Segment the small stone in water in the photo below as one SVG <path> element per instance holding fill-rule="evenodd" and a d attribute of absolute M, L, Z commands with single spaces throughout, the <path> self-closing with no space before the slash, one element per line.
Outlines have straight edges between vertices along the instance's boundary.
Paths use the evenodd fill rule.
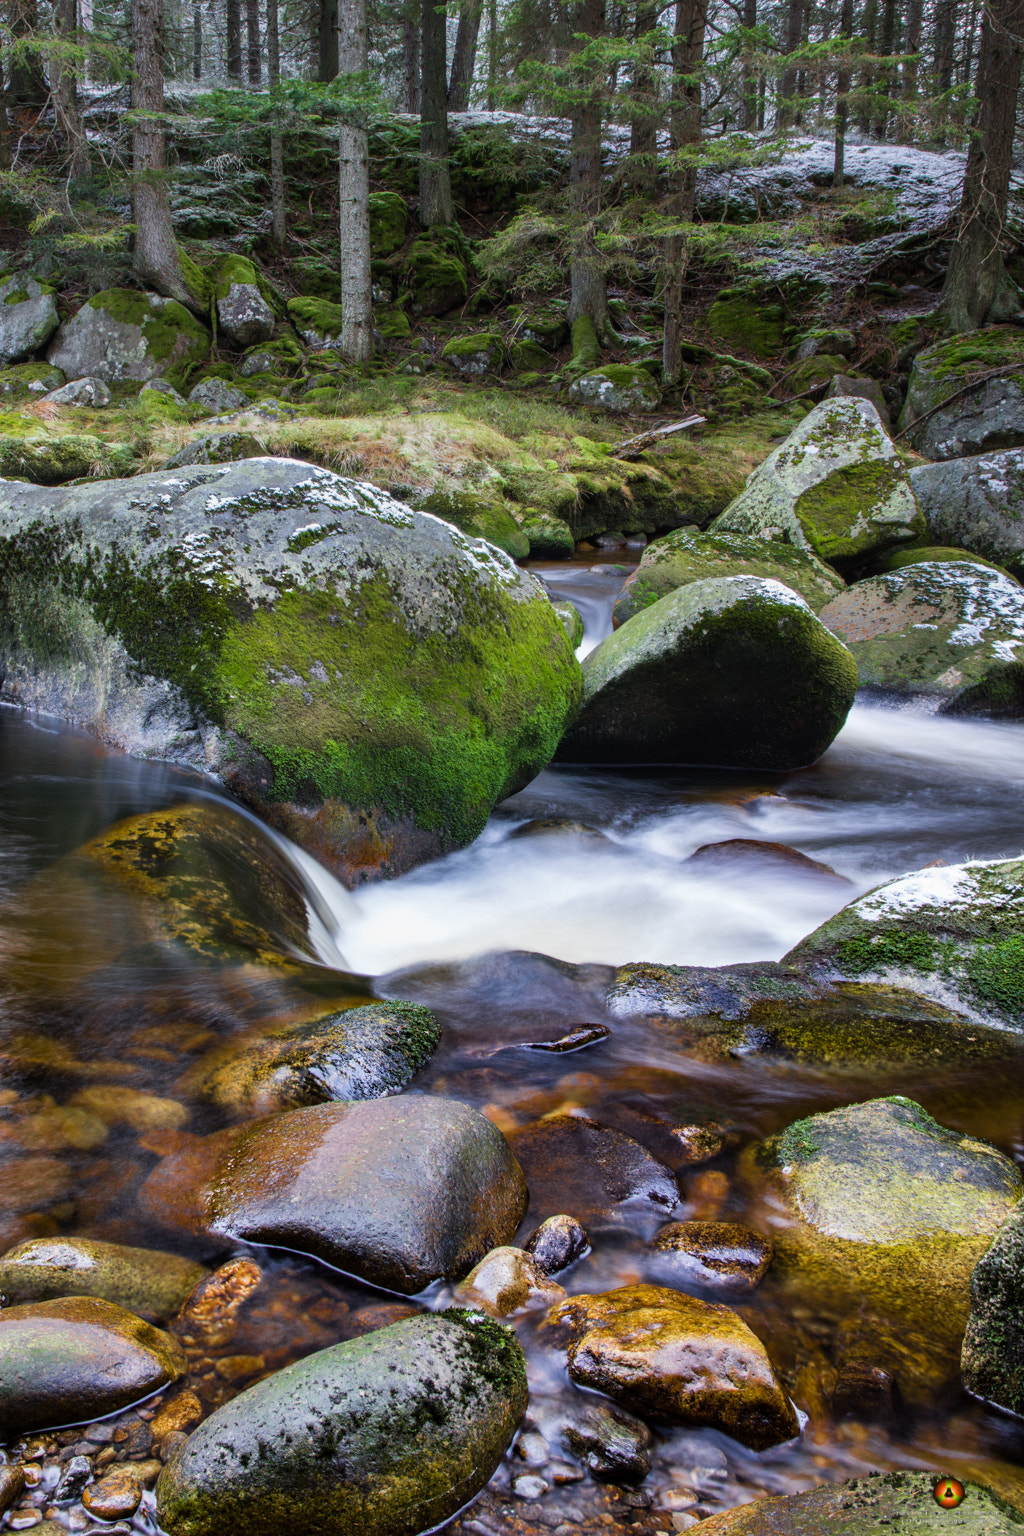
<path fill-rule="evenodd" d="M 751 1290 L 759 1283 L 771 1262 L 774 1248 L 769 1240 L 737 1224 L 705 1221 L 674 1222 L 661 1230 L 650 1243 L 653 1264 L 659 1275 L 679 1289 L 694 1284 L 710 1288 L 730 1290 Z"/>
<path fill-rule="evenodd" d="M 237 1315 L 241 1307 L 262 1281 L 262 1272 L 257 1265 L 246 1259 L 235 1259 L 225 1264 L 198 1284 L 184 1305 L 174 1329 L 185 1342 L 203 1345 L 208 1348 L 222 1346 L 230 1342 L 237 1328 Z"/>
<path fill-rule="evenodd" d="M 531 1254 L 538 1269 L 548 1275 L 559 1273 L 590 1252 L 590 1242 L 584 1227 L 573 1217 L 566 1214 L 559 1214 L 548 1218 L 532 1232 L 523 1245 L 526 1252 Z"/>
<path fill-rule="evenodd" d="M 25 1489 L 25 1478 L 22 1469 L 17 1466 L 0 1466 L 0 1516 L 17 1500 Z"/>
<path fill-rule="evenodd" d="M 177 1100 L 159 1097 L 136 1089 L 116 1085 L 102 1084 L 80 1090 L 70 1101 L 72 1105 L 83 1109 L 108 1125 L 124 1123 L 136 1132 L 143 1133 L 160 1129 L 180 1129 L 189 1119 L 189 1109 Z"/>
<path fill-rule="evenodd" d="M 74 1455 L 67 1463 L 51 1499 L 56 1504 L 76 1502 L 92 1476 L 92 1464 L 85 1455 Z"/>
<path fill-rule="evenodd" d="M 151 1422 L 150 1429 L 155 1440 L 162 1440 L 169 1434 L 179 1431 L 186 1431 L 194 1427 L 203 1418 L 203 1409 L 198 1397 L 191 1391 L 185 1390 L 162 1406 Z"/>
<path fill-rule="evenodd" d="M 573 1421 L 564 1427 L 563 1436 L 567 1448 L 583 1462 L 598 1480 L 630 1485 L 641 1482 L 651 1470 L 651 1460 L 648 1449 L 653 1436 L 646 1425 L 623 1410 L 608 1404 L 596 1403 L 584 1407 Z"/>
<path fill-rule="evenodd" d="M 88 1512 L 99 1519 L 108 1520 L 130 1519 L 137 1509 L 142 1498 L 142 1490 L 133 1472 L 118 1467 L 98 1482 L 86 1488 L 82 1496 L 82 1502 Z"/>
<path fill-rule="evenodd" d="M 529 1049 L 558 1053 L 570 1053 L 609 1038 L 612 1032 L 607 1026 L 586 1024 L 580 1026 L 556 1040 L 544 1042 L 529 1042 Z"/>
<path fill-rule="evenodd" d="M 724 1141 L 721 1136 L 705 1127 L 697 1125 L 672 1127 L 670 1134 L 688 1164 L 698 1164 L 708 1161 L 718 1155 L 723 1149 Z"/>
<path fill-rule="evenodd" d="M 707 1170 L 695 1176 L 687 1187 L 687 1200 L 691 1208 L 692 1219 L 706 1221 L 714 1221 L 724 1205 L 729 1193 L 729 1182 L 725 1173 L 720 1170 Z"/>
<path fill-rule="evenodd" d="M 549 1485 L 544 1479 L 534 1474 L 524 1474 L 514 1479 L 512 1485 L 513 1493 L 520 1499 L 532 1501 L 540 1498 L 548 1491 Z"/>
<path fill-rule="evenodd" d="M 159 1446 L 159 1456 L 162 1463 L 167 1464 L 182 1446 L 186 1443 L 189 1437 L 185 1431 L 174 1430 L 167 1433 L 161 1440 Z"/>
<path fill-rule="evenodd" d="M 547 1442 L 541 1434 L 535 1431 L 522 1434 L 515 1448 L 517 1452 L 530 1468 L 535 1470 L 545 1465 L 549 1458 L 549 1448 Z"/>
<path fill-rule="evenodd" d="M 409 1317 L 416 1316 L 419 1309 L 406 1303 L 377 1303 L 361 1308 L 345 1320 L 344 1331 L 346 1338 L 361 1337 Z"/>

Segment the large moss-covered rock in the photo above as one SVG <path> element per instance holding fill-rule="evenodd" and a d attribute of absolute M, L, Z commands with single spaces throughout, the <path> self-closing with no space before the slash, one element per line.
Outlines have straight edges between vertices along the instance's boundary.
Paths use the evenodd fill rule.
<path fill-rule="evenodd" d="M 729 532 L 782 540 L 839 565 L 924 534 L 925 526 L 908 475 L 873 406 L 866 400 L 844 396 L 818 405 L 748 479 L 746 488 L 711 526 L 712 533 Z"/>
<path fill-rule="evenodd" d="M 58 319 L 53 290 L 28 274 L 15 272 L 5 275 L 0 283 L 0 367 L 29 357 L 45 343 L 57 328 Z"/>
<path fill-rule="evenodd" d="M 783 346 L 785 334 L 785 312 L 779 305 L 756 300 L 747 294 L 723 290 L 708 311 L 707 322 L 710 332 L 716 339 L 742 351 L 767 359 L 775 357 Z"/>
<path fill-rule="evenodd" d="M 391 255 L 405 243 L 408 225 L 408 208 L 404 198 L 395 191 L 372 192 L 369 196 L 369 212 L 371 251 L 374 258 L 383 258 Z"/>
<path fill-rule="evenodd" d="M 881 556 L 877 562 L 875 574 L 899 570 L 911 565 L 929 563 L 972 563 L 996 569 L 1000 568 L 965 549 L 952 546 L 928 545 L 916 545 L 890 551 Z"/>
<path fill-rule="evenodd" d="M 201 1139 L 159 1164 L 139 1196 L 146 1216 L 174 1232 L 195 1236 L 216 1249 L 237 1240 L 265 1243 L 307 1253 L 384 1289 L 413 1295 L 437 1279 L 460 1280 L 490 1249 L 509 1242 L 525 1212 L 527 1197 L 525 1179 L 503 1136 L 488 1120 L 464 1104 L 435 1097 L 417 1096 L 352 1103 L 330 1103 L 267 1116 Z"/>
<path fill-rule="evenodd" d="M 47 363 L 34 361 L 17 364 L 0 369 L 0 393 L 7 405 L 16 405 L 32 399 L 37 399 L 64 386 L 66 382 L 64 374 Z"/>
<path fill-rule="evenodd" d="M 166 470 L 199 464 L 205 465 L 235 462 L 242 459 L 261 457 L 265 455 L 264 445 L 250 433 L 224 430 L 203 433 L 190 440 L 175 454 L 165 461 L 162 468 Z"/>
<path fill-rule="evenodd" d="M 529 556 L 535 559 L 570 559 L 574 553 L 575 543 L 572 529 L 564 519 L 540 513 L 527 513 L 520 526 L 529 543 Z"/>
<path fill-rule="evenodd" d="M 578 375 L 568 390 L 569 398 L 578 403 L 600 407 L 613 412 L 640 412 L 657 410 L 661 397 L 661 387 L 651 373 L 641 368 L 626 364 L 609 364 Z"/>
<path fill-rule="evenodd" d="M 468 295 L 468 278 L 462 243 L 456 233 L 439 228 L 414 240 L 403 268 L 403 279 L 410 293 L 410 305 L 413 316 L 434 316 L 443 314 L 464 303 Z"/>
<path fill-rule="evenodd" d="M 919 351 L 914 360 L 900 426 L 912 447 L 932 460 L 949 460 L 1024 445 L 1024 338 L 1016 327 L 994 327 L 964 335 L 955 335 Z M 998 377 L 985 377 L 991 370 L 1009 369 Z"/>
<path fill-rule="evenodd" d="M 1007 575 L 986 565 L 950 561 L 918 563 L 858 582 L 835 597 L 820 612 L 821 621 L 848 646 L 857 663 L 860 684 L 904 694 L 942 698 L 944 711 L 958 713 L 1024 713 L 1024 589 Z"/>
<path fill-rule="evenodd" d="M 406 868 L 473 839 L 495 803 L 522 786 L 548 761 L 577 703 L 580 675 L 564 630 L 541 587 L 498 550 L 362 484 L 293 461 L 256 459 L 46 492 L 10 483 L 0 486 L 0 587 L 7 619 L 2 636 L 3 698 L 82 721 L 117 746 L 214 768 L 243 798 L 351 881 Z"/>
<path fill-rule="evenodd" d="M 54 486 L 98 472 L 121 475 L 130 473 L 135 461 L 130 446 L 112 443 L 88 433 L 65 432 L 23 415 L 3 412 L 0 416 L 0 479 L 26 479 L 36 485 Z"/>
<path fill-rule="evenodd" d="M 1010 1159 L 988 1144 L 942 1126 L 910 1099 L 897 1096 L 856 1104 L 802 1119 L 743 1155 L 744 1174 L 763 1198 L 758 1210 L 771 1225 L 775 1248 L 773 1272 L 798 1294 L 815 1298 L 834 1317 L 858 1307 L 922 1332 L 933 1341 L 935 1355 L 948 1354 L 950 1371 L 955 1370 L 968 1309 L 970 1275 L 1001 1225 L 1021 1199 L 1022 1176 Z M 914 1392 L 910 1378 L 903 1390 Z"/>
<path fill-rule="evenodd" d="M 970 1313 L 963 1342 L 961 1365 L 964 1386 L 974 1395 L 1019 1416 L 1024 1415 L 1024 1210 L 1019 1204 L 1000 1228 L 992 1244 L 975 1267 L 970 1281 Z"/>
<path fill-rule="evenodd" d="M 763 1449 L 794 1437 L 799 1430 L 796 1416 L 760 1340 L 731 1308 L 708 1303 L 666 1287 L 633 1284 L 598 1295 L 574 1295 L 550 1313 L 551 1322 L 569 1328 L 568 1356 L 570 1376 L 581 1386 L 606 1393 L 629 1409 L 662 1420 L 715 1427 L 754 1449 Z"/>
<path fill-rule="evenodd" d="M 853 901 L 798 944 L 784 959 L 819 975 L 887 982 L 904 986 L 953 1007 L 969 1017 L 1024 1031 L 1024 859 L 927 868 L 898 878 Z"/>
<path fill-rule="evenodd" d="M 246 348 L 271 339 L 275 325 L 274 312 L 264 295 L 257 271 L 247 258 L 237 255 L 225 255 L 216 265 L 212 277 L 218 328 L 236 348 Z"/>
<path fill-rule="evenodd" d="M 505 345 L 500 335 L 492 333 L 481 333 L 454 338 L 446 344 L 442 352 L 442 359 L 457 371 L 467 377 L 483 377 L 489 374 L 499 374 L 505 359 Z"/>
<path fill-rule="evenodd" d="M 613 611 L 614 623 L 620 625 L 675 589 L 707 578 L 737 575 L 750 575 L 779 581 L 798 593 L 816 613 L 845 586 L 841 578 L 812 553 L 777 541 L 730 533 L 703 534 L 687 526 L 655 540 L 646 548 L 637 569 L 627 578 Z"/>
<path fill-rule="evenodd" d="M 856 666 L 848 651 L 824 628 L 801 597 L 780 583 L 750 575 L 697 581 L 676 590 L 633 617 L 587 657 L 583 666 L 584 696 L 581 712 L 559 751 L 562 760 L 601 762 L 712 763 L 721 766 L 784 769 L 809 764 L 822 754 L 842 726 L 856 692 Z"/>
<path fill-rule="evenodd" d="M 516 522 L 506 507 L 496 499 L 474 491 L 439 491 L 431 494 L 421 504 L 422 510 L 445 520 L 473 538 L 486 540 L 517 560 L 525 559 L 531 552 L 528 535 Z"/>
<path fill-rule="evenodd" d="M 48 351 L 47 360 L 73 380 L 86 375 L 108 381 L 126 379 L 143 381 L 165 373 L 170 368 L 201 361 L 209 354 L 210 334 L 185 307 L 173 300 L 132 289 L 110 289 L 94 295 L 70 319 L 61 325 Z"/>
<path fill-rule="evenodd" d="M 942 1508 L 933 1495 L 938 1478 L 933 1473 L 896 1471 L 823 1486 L 798 1494 L 763 1499 L 715 1514 L 702 1523 L 702 1536 L 820 1536 L 825 1530 L 838 1536 L 880 1536 L 881 1531 L 897 1530 L 910 1536 L 1002 1536 L 1017 1536 L 1024 1527 L 1024 1517 L 988 1488 L 973 1482 L 964 1482 L 967 1497 L 959 1509 Z"/>
<path fill-rule="evenodd" d="M 0 1313 L 0 1439 L 6 1440 L 30 1431 L 89 1421 L 118 1411 L 160 1390 L 184 1372 L 186 1358 L 176 1340 L 115 1304 L 85 1295 L 5 1308 Z"/>
<path fill-rule="evenodd" d="M 407 1319 L 305 1358 L 242 1393 L 199 1426 L 162 1474 L 157 1489 L 160 1524 L 174 1536 L 217 1536 L 227 1530 L 246 1530 L 254 1536 L 301 1536 L 318 1529 L 341 1536 L 413 1536 L 438 1528 L 475 1497 L 492 1475 L 525 1415 L 528 1398 L 524 1359 L 512 1332 L 479 1315 L 454 1310 Z"/>
<path fill-rule="evenodd" d="M 1024 577 L 1024 449 L 1009 450 L 917 466 L 911 470 L 911 480 L 931 531 L 935 538 L 962 545 Z M 1024 395 L 1022 391 L 1021 410 L 1024 423 Z"/>
<path fill-rule="evenodd" d="M 6 1307 L 70 1296 L 94 1296 L 130 1311 L 161 1319 L 172 1318 L 207 1271 L 198 1263 L 173 1254 L 74 1236 L 29 1239 L 8 1250 L 0 1260 L 0 1293 Z"/>
<path fill-rule="evenodd" d="M 288 299 L 287 308 L 289 317 L 307 346 L 317 350 L 337 348 L 340 344 L 343 322 L 342 306 L 323 299 L 301 298 Z"/>

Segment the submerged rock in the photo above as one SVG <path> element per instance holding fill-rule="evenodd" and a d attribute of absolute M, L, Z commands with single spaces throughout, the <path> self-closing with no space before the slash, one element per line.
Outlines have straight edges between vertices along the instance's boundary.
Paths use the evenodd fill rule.
<path fill-rule="evenodd" d="M 94 295 L 68 320 L 61 325 L 47 355 L 47 360 L 73 380 L 87 375 L 107 382 L 120 379 L 145 380 L 161 375 L 170 367 L 204 360 L 209 351 L 210 335 L 180 302 L 132 289 L 109 289 Z"/>
<path fill-rule="evenodd" d="M 900 693 L 942 698 L 944 713 L 1024 713 L 1024 591 L 1012 578 L 989 566 L 962 562 L 931 562 L 912 565 L 858 582 L 821 609 L 821 621 L 847 645 L 856 660 L 860 684 Z"/>
<path fill-rule="evenodd" d="M 437 1528 L 473 1499 L 491 1476 L 525 1415 L 528 1399 L 524 1359 L 512 1333 L 479 1315 L 451 1311 L 411 1318 L 307 1357 L 252 1387 L 204 1421 L 160 1476 L 157 1495 L 160 1524 L 174 1536 L 218 1536 L 226 1530 L 245 1530 L 253 1536 L 301 1536 L 313 1530 L 329 1530 L 337 1536 L 413 1536 Z"/>
<path fill-rule="evenodd" d="M 987 453 L 1024 444 L 1024 344 L 1017 327 L 993 327 L 941 340 L 917 353 L 912 368 L 900 426 L 912 447 L 931 460 L 947 460 Z M 998 377 L 983 377 L 993 369 L 1008 369 Z"/>
<path fill-rule="evenodd" d="M 841 578 L 812 553 L 775 540 L 730 533 L 701 533 L 690 526 L 673 531 L 653 541 L 645 550 L 637 569 L 626 579 L 613 611 L 614 622 L 619 626 L 673 590 L 712 577 L 750 575 L 777 581 L 797 592 L 816 613 L 845 586 Z"/>
<path fill-rule="evenodd" d="M 0 1439 L 6 1440 L 31 1431 L 90 1421 L 115 1412 L 148 1397 L 183 1374 L 186 1359 L 176 1340 L 120 1307 L 104 1300 L 80 1296 L 2 1309 L 0 1313 Z"/>
<path fill-rule="evenodd" d="M 818 620 L 802 598 L 781 583 L 749 575 L 698 581 L 674 591 L 631 619 L 586 657 L 583 667 L 583 706 L 559 750 L 559 759 L 572 762 L 706 764 L 777 771 L 805 766 L 822 755 L 841 727 L 856 694 L 856 665 L 848 651 Z"/>
<path fill-rule="evenodd" d="M 678 1287 L 696 1286 L 717 1291 L 744 1292 L 754 1289 L 764 1276 L 772 1259 L 772 1243 L 763 1236 L 737 1224 L 708 1221 L 687 1221 L 673 1223 L 659 1231 L 650 1243 L 651 1271 L 662 1282 Z"/>
<path fill-rule="evenodd" d="M 715 1514 L 702 1523 L 702 1536 L 820 1536 L 824 1530 L 839 1536 L 875 1536 L 891 1527 L 918 1536 L 940 1536 L 955 1530 L 958 1536 L 1017 1536 L 1024 1527 L 1024 1516 L 984 1486 L 966 1481 L 966 1501 L 953 1512 L 937 1504 L 934 1491 L 938 1478 L 931 1473 L 901 1470 L 828 1485 L 797 1494 L 763 1499 Z"/>
<path fill-rule="evenodd" d="M 658 1419 L 717 1428 L 754 1449 L 766 1449 L 798 1434 L 798 1420 L 760 1341 L 731 1308 L 707 1303 L 677 1291 L 652 1285 L 633 1285 L 602 1294 L 572 1296 L 549 1315 L 551 1324 L 568 1326 L 571 1338 L 568 1348 L 569 1373 L 578 1384 L 609 1395 L 635 1411 Z"/>
<path fill-rule="evenodd" d="M 173 1317 L 206 1273 L 204 1266 L 174 1254 L 116 1244 L 83 1237 L 71 1236 L 27 1240 L 8 1250 L 0 1260 L 0 1296 L 3 1307 L 70 1296 L 90 1296 L 109 1301 L 129 1311 L 161 1319 Z"/>
<path fill-rule="evenodd" d="M 413 1295 L 437 1279 L 460 1280 L 488 1251 L 510 1241 L 524 1213 L 528 1196 L 523 1173 L 499 1130 L 464 1103 L 418 1096 L 367 1102 L 326 1104 L 272 1115 L 212 1135 L 163 1160 L 139 1192 L 146 1217 L 171 1230 L 224 1248 L 232 1239 L 280 1246 L 306 1253 L 384 1289 Z"/>
<path fill-rule="evenodd" d="M 123 749 L 214 769 L 242 798 L 350 882 L 404 870 L 472 840 L 497 802 L 520 788 L 547 763 L 578 698 L 579 670 L 563 626 L 539 584 L 499 551 L 360 483 L 291 460 L 253 459 L 47 491 L 10 482 L 0 485 L 0 597 L 11 619 L 0 652 L 2 699 L 78 720 Z"/>
<path fill-rule="evenodd" d="M 567 1449 L 600 1481 L 629 1485 L 641 1482 L 651 1471 L 651 1458 L 649 1451 L 653 1436 L 646 1424 L 616 1405 L 602 1402 L 584 1403 L 574 1417 L 562 1426 L 562 1438 Z"/>
<path fill-rule="evenodd" d="M 841 397 L 818 404 L 782 444 L 749 477 L 745 491 L 711 524 L 711 534 L 729 533 L 779 540 L 841 565 L 892 545 L 911 540 L 926 530 L 907 472 L 872 405 L 861 398 Z"/>
<path fill-rule="evenodd" d="M 536 1214 L 568 1214 L 589 1227 L 600 1218 L 618 1224 L 660 1225 L 679 1203 L 679 1189 L 674 1174 L 628 1134 L 579 1115 L 559 1115 L 511 1133 L 510 1144 L 525 1173 L 530 1192 L 531 1210 Z"/>
<path fill-rule="evenodd" d="M 1012 570 L 1016 574 L 1024 574 L 1024 449 L 1019 448 L 917 466 L 911 470 L 911 480 L 934 537 L 964 546 L 982 556 Z M 1024 427 L 1024 391 L 1021 395 L 1021 420 Z"/>

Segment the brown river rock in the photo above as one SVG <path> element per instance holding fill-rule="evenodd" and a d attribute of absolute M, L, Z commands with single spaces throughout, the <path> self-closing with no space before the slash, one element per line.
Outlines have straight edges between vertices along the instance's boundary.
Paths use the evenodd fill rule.
<path fill-rule="evenodd" d="M 549 1322 L 569 1328 L 568 1358 L 570 1374 L 579 1385 L 605 1393 L 633 1411 L 657 1419 L 716 1428 L 758 1451 L 792 1438 L 799 1432 L 796 1414 L 759 1339 L 729 1307 L 713 1305 L 665 1287 L 635 1284 L 602 1294 L 573 1296 L 549 1314 Z"/>
<path fill-rule="evenodd" d="M 227 1247 L 235 1239 L 284 1247 L 308 1254 L 384 1289 L 413 1295 L 436 1279 L 460 1280 L 488 1251 L 510 1240 L 525 1212 L 527 1193 L 524 1175 L 500 1132 L 479 1113 L 458 1101 L 412 1095 L 394 1099 L 318 1105 L 268 1116 L 210 1136 L 163 1160 L 142 1188 L 139 1200 L 147 1217 L 175 1233 L 201 1238 L 214 1249 Z"/>
<path fill-rule="evenodd" d="M 660 1278 L 678 1285 L 693 1285 L 737 1292 L 749 1291 L 759 1283 L 770 1264 L 773 1252 L 771 1241 L 745 1227 L 732 1223 L 693 1220 L 673 1223 L 659 1231 L 650 1243 L 653 1267 Z"/>
<path fill-rule="evenodd" d="M 560 1115 L 528 1126 L 509 1135 L 510 1145 L 523 1167 L 529 1185 L 531 1215 L 569 1214 L 587 1225 L 600 1216 L 625 1216 L 627 1206 L 642 1220 L 656 1214 L 662 1222 L 679 1204 L 679 1188 L 674 1174 L 630 1135 L 580 1115 Z"/>

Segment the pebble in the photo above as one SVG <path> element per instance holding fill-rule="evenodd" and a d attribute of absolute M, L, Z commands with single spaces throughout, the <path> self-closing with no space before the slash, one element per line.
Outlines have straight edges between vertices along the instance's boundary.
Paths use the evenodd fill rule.
<path fill-rule="evenodd" d="M 26 1482 L 23 1470 L 16 1466 L 0 1466 L 0 1516 L 20 1497 L 24 1490 Z"/>
<path fill-rule="evenodd" d="M 518 1498 L 531 1501 L 541 1498 L 549 1489 L 549 1484 L 540 1476 L 533 1474 L 525 1474 L 514 1478 L 512 1485 L 513 1491 Z"/>
<path fill-rule="evenodd" d="M 97 1518 L 109 1521 L 130 1518 L 136 1511 L 141 1501 L 142 1489 L 133 1472 L 125 1468 L 118 1468 L 84 1490 L 82 1502 L 88 1512 Z"/>
<path fill-rule="evenodd" d="M 86 1455 L 72 1455 L 65 1466 L 52 1497 L 55 1504 L 76 1502 L 92 1476 L 92 1465 Z"/>
<path fill-rule="evenodd" d="M 187 1431 L 195 1426 L 203 1418 L 203 1409 L 198 1397 L 191 1391 L 185 1390 L 162 1406 L 151 1422 L 150 1429 L 154 1440 L 160 1441 L 174 1431 Z M 112 1439 L 113 1430 L 109 1432 Z"/>

